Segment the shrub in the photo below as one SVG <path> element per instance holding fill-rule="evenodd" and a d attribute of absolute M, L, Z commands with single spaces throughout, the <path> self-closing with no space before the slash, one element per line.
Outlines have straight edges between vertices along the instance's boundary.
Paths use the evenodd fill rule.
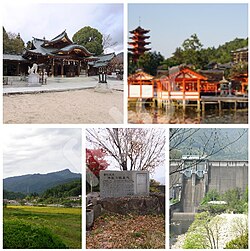
<path fill-rule="evenodd" d="M 205 205 L 201 205 L 198 209 L 198 212 L 208 212 L 213 215 L 221 214 L 222 213 L 226 212 L 227 208 L 227 205 L 220 204 L 216 205 L 215 203 L 215 205 L 211 204 L 203 204 Z"/>
<path fill-rule="evenodd" d="M 225 248 L 228 249 L 248 249 L 248 234 L 243 234 L 245 235 L 242 235 L 233 240 L 231 240 L 231 241 L 227 243 Z"/>
<path fill-rule="evenodd" d="M 216 201 L 220 200 L 220 195 L 215 189 L 211 189 L 213 190 L 208 191 L 204 198 L 203 199 L 201 203 L 201 205 L 208 203 L 210 201 Z"/>
<path fill-rule="evenodd" d="M 24 221 L 14 219 L 16 220 L 5 220 L 3 228 L 3 248 L 18 249 L 28 249 L 26 248 L 35 249 L 56 249 L 61 248 L 59 249 L 67 248 L 65 244 L 55 235 L 51 233 L 49 229 L 35 225 L 32 225 Z"/>
<path fill-rule="evenodd" d="M 204 226 L 210 219 L 210 214 L 207 212 L 203 212 L 195 215 L 195 219 L 194 221 L 189 228 L 185 238 L 184 244 L 183 244 L 182 248 L 187 249 L 204 249 L 208 248 L 209 245 L 207 241 L 206 234 L 206 230 L 204 227 Z"/>

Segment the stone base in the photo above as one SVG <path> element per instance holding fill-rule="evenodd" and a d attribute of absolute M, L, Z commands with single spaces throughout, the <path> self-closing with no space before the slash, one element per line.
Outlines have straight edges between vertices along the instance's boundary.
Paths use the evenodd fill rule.
<path fill-rule="evenodd" d="M 28 86 L 31 87 L 40 87 L 41 85 L 41 83 L 39 83 L 39 74 L 33 74 L 35 73 L 31 74 L 28 76 Z"/>
<path fill-rule="evenodd" d="M 104 93 L 112 93 L 112 91 L 107 82 L 105 83 L 99 82 L 95 88 L 94 90 L 95 92 Z"/>
<path fill-rule="evenodd" d="M 165 216 L 165 196 L 166 195 L 162 194 L 160 195 L 141 196 L 135 197 L 111 198 L 100 199 L 98 202 L 102 207 L 102 209 L 111 212 L 125 215 L 128 214 L 136 214 L 140 215 L 155 214 L 164 214 Z"/>

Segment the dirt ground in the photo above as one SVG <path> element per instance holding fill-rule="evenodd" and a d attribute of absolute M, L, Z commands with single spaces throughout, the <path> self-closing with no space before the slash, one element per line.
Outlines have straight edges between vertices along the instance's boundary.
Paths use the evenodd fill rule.
<path fill-rule="evenodd" d="M 104 215 L 96 219 L 92 231 L 87 232 L 86 239 L 86 248 L 89 249 L 165 249 L 165 218 L 161 215 L 125 215 L 121 215 L 115 214 L 113 215 Z"/>
<path fill-rule="evenodd" d="M 9 124 L 48 124 L 52 123 L 57 124 L 112 124 L 123 123 L 123 91 L 114 91 L 111 93 L 98 93 L 91 89 L 87 90 L 83 90 L 60 92 L 29 94 L 23 94 L 4 96 L 3 99 L 3 117 L 4 123 Z"/>

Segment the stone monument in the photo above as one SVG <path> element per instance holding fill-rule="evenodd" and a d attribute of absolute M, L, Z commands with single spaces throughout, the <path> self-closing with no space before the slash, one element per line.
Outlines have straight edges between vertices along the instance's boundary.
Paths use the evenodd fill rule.
<path fill-rule="evenodd" d="M 100 198 L 114 198 L 132 196 L 149 196 L 149 171 L 109 171 L 105 170 L 100 172 Z"/>
<path fill-rule="evenodd" d="M 38 67 L 38 65 L 34 63 L 32 67 L 30 67 L 32 68 L 28 67 L 28 74 L 29 72 L 28 79 L 28 86 L 30 87 L 34 87 L 41 86 L 41 83 L 39 81 L 39 74 L 37 73 Z"/>

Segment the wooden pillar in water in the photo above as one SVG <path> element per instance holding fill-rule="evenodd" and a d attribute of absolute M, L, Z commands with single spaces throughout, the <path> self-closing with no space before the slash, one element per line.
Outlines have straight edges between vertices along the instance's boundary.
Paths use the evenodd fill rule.
<path fill-rule="evenodd" d="M 197 111 L 200 111 L 200 105 L 201 101 L 200 96 L 200 85 L 201 83 L 199 78 L 197 81 L 197 88 L 198 94 L 197 107 Z"/>
<path fill-rule="evenodd" d="M 218 100 L 219 108 L 219 112 L 221 112 L 222 108 L 221 102 L 222 101 Z"/>
<path fill-rule="evenodd" d="M 161 92 L 163 92 L 163 88 L 162 87 L 164 83 L 161 82 L 163 81 L 156 81 L 157 95 L 157 107 L 162 108 L 162 100 L 163 102 L 162 97 L 163 93 Z"/>
<path fill-rule="evenodd" d="M 205 112 L 205 102 L 203 100 L 202 105 L 202 112 Z"/>
<path fill-rule="evenodd" d="M 185 81 L 184 77 L 182 81 L 183 91 L 183 97 L 182 95 L 183 103 L 183 109 L 184 111 L 186 107 L 184 106 L 186 105 L 185 98 L 185 87 L 186 89 L 185 85 Z"/>

